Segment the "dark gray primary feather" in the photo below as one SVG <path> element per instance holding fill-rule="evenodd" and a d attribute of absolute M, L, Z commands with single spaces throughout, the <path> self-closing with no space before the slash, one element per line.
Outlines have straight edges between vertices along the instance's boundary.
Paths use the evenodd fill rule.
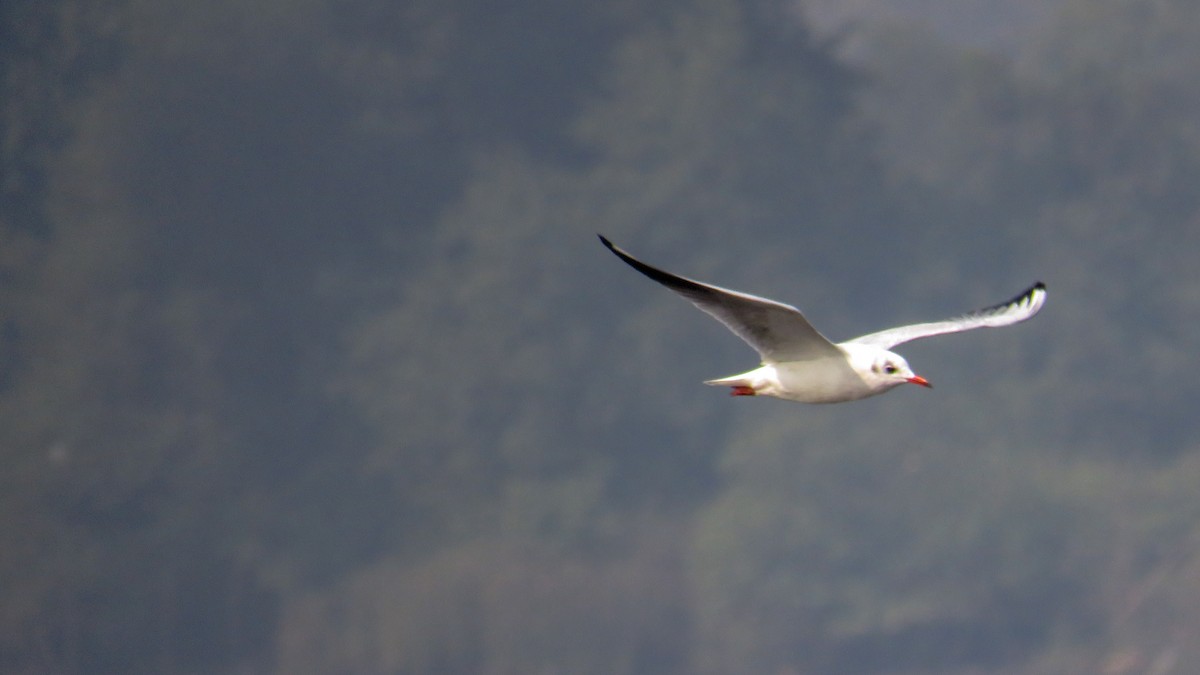
<path fill-rule="evenodd" d="M 799 310 L 794 307 L 768 299 L 699 282 L 669 273 L 642 262 L 614 245 L 604 235 L 599 235 L 601 242 L 618 257 L 638 271 L 686 298 L 699 308 L 720 321 L 757 351 L 765 363 L 801 361 L 842 355 L 841 351 L 810 324 Z"/>

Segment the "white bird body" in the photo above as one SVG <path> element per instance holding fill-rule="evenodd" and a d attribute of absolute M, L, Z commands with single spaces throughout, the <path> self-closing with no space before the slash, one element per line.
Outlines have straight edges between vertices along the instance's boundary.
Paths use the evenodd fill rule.
<path fill-rule="evenodd" d="M 861 399 L 884 392 L 913 379 L 924 380 L 910 373 L 903 380 L 882 373 L 882 367 L 875 366 L 889 361 L 906 366 L 902 357 L 886 350 L 866 345 L 843 343 L 836 345 L 842 352 L 842 356 L 830 356 L 812 360 L 762 364 L 757 368 L 742 374 L 705 381 L 708 385 L 734 387 L 734 395 L 763 395 L 807 403 L 830 403 Z"/>
<path fill-rule="evenodd" d="M 630 266 L 679 294 L 727 326 L 759 353 L 763 363 L 757 368 L 741 374 L 707 381 L 707 385 L 730 386 L 734 396 L 762 395 L 808 403 L 830 403 L 856 400 L 879 394 L 906 383 L 931 387 L 928 381 L 912 372 L 905 359 L 889 349 L 899 344 L 920 338 L 981 328 L 1004 326 L 1027 320 L 1039 312 L 1046 298 L 1046 287 L 1039 281 L 1011 301 L 946 320 L 887 329 L 835 344 L 816 331 L 798 309 L 773 300 L 714 286 L 671 274 L 641 262 L 600 236 L 602 243 Z"/>

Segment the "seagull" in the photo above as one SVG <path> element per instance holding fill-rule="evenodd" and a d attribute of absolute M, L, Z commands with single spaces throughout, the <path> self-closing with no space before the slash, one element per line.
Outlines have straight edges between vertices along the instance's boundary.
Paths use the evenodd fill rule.
<path fill-rule="evenodd" d="M 1038 313 L 1046 300 L 1046 286 L 1039 281 L 1009 301 L 945 320 L 891 328 L 834 344 L 812 326 L 800 311 L 791 305 L 677 276 L 646 264 L 598 235 L 603 245 L 636 270 L 677 293 L 719 321 L 756 350 L 762 359 L 759 367 L 744 373 L 704 382 L 710 385 L 731 387 L 733 396 L 768 396 L 807 403 L 834 403 L 861 399 L 884 393 L 906 382 L 932 388 L 926 379 L 914 373 L 904 358 L 890 350 L 894 347 L 917 339 L 987 327 L 999 327 L 1026 321 Z"/>

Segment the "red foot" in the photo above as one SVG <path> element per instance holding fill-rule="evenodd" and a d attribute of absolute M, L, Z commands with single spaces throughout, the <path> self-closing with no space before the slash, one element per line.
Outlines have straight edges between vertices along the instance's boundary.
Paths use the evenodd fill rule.
<path fill-rule="evenodd" d="M 756 391 L 752 387 L 741 385 L 732 386 L 731 396 L 752 396 L 756 395 Z"/>

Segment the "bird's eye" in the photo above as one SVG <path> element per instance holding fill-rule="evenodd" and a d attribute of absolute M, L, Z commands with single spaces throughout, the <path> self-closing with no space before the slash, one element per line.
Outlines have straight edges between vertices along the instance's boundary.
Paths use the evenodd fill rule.
<path fill-rule="evenodd" d="M 893 364 L 889 363 L 884 366 L 884 372 L 890 375 L 895 374 L 899 369 Z"/>

